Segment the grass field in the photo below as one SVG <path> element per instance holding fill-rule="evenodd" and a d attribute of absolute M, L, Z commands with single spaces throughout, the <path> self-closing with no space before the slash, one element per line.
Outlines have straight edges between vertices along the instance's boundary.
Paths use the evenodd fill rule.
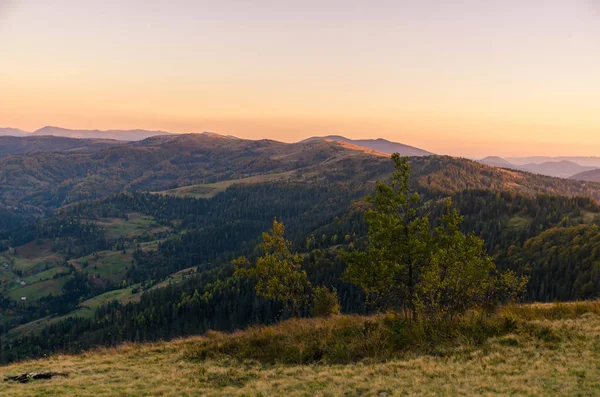
<path fill-rule="evenodd" d="M 116 300 L 124 304 L 138 300 L 142 296 L 140 292 L 134 294 L 132 290 L 139 287 L 139 285 L 134 285 L 127 288 L 110 291 L 87 300 L 80 304 L 80 308 L 65 315 L 53 317 L 49 316 L 21 325 L 10 330 L 6 336 L 9 339 L 32 333 L 40 332 L 46 327 L 70 317 L 75 317 L 92 318 L 96 309 L 102 305 L 109 303 Z"/>
<path fill-rule="evenodd" d="M 81 303 L 81 306 L 92 310 L 92 311 L 103 305 L 111 302 L 116 300 L 123 304 L 139 300 L 141 292 L 132 293 L 134 289 L 139 289 L 139 283 L 126 288 L 110 291 L 94 297 L 85 301 Z"/>
<path fill-rule="evenodd" d="M 155 192 L 158 194 L 171 195 L 180 197 L 203 198 L 209 198 L 213 197 L 220 192 L 224 191 L 231 186 L 237 184 L 253 184 L 269 182 L 273 182 L 290 179 L 294 173 L 293 171 L 278 173 L 257 175 L 245 178 L 218 182 L 217 183 L 186 186 L 174 189 L 159 192 Z"/>
<path fill-rule="evenodd" d="M 166 287 L 171 284 L 175 284 L 183 282 L 187 277 L 194 274 L 197 268 L 193 267 L 191 268 L 187 268 L 175 273 L 170 275 L 164 280 L 151 287 L 149 290 L 153 290 Z"/>
<path fill-rule="evenodd" d="M 168 229 L 164 227 L 156 224 L 153 217 L 137 213 L 127 213 L 127 219 L 121 218 L 103 218 L 96 222 L 100 226 L 105 227 L 105 234 L 107 238 L 112 240 L 122 238 L 120 237 L 131 238 L 142 235 L 145 233 L 155 233 Z"/>
<path fill-rule="evenodd" d="M 21 280 L 25 281 L 28 284 L 32 284 L 34 283 L 51 279 L 57 274 L 67 272 L 70 270 L 66 267 L 61 266 L 52 268 L 30 276 L 26 277 Z"/>
<path fill-rule="evenodd" d="M 131 267 L 133 258 L 132 253 L 132 249 L 128 249 L 124 255 L 122 251 L 103 251 L 99 252 L 95 255 L 91 255 L 72 260 L 70 261 L 79 271 L 91 273 L 99 274 L 102 278 L 117 282 L 121 281 L 126 277 L 127 269 Z"/>
<path fill-rule="evenodd" d="M 522 332 L 515 332 L 490 338 L 479 344 L 459 340 L 441 355 L 412 351 L 390 360 L 362 360 L 346 364 L 328 364 L 317 361 L 305 365 L 266 363 L 260 360 L 241 359 L 236 353 L 215 355 L 204 359 L 190 359 L 190 352 L 196 351 L 199 346 L 218 347 L 236 340 L 258 341 L 257 336 L 268 337 L 264 342 L 279 340 L 281 331 L 295 333 L 298 328 L 305 330 L 321 321 L 325 324 L 349 320 L 292 320 L 273 327 L 265 327 L 231 335 L 214 334 L 169 342 L 141 345 L 130 344 L 114 349 L 102 349 L 75 356 L 57 356 L 41 360 L 18 363 L 0 368 L 3 376 L 39 371 L 56 371 L 68 373 L 68 377 L 22 384 L 7 382 L 0 383 L 0 395 L 5 396 L 207 396 L 451 396 L 459 395 L 572 396 L 593 396 L 600 391 L 600 305 L 597 301 L 564 305 L 542 305 L 509 307 L 501 315 L 517 318 L 530 328 L 546 329 L 553 336 L 550 341 Z M 355 318 L 358 322 L 371 320 Z"/>
<path fill-rule="evenodd" d="M 53 295 L 59 295 L 62 291 L 63 286 L 73 277 L 70 276 L 64 276 L 57 279 L 51 279 L 20 287 L 8 291 L 5 295 L 16 301 L 20 301 L 22 297 L 26 297 L 27 302 L 35 301 L 50 294 Z"/>
<path fill-rule="evenodd" d="M 64 260 L 64 255 L 51 251 L 51 242 L 48 240 L 36 240 L 36 241 L 17 247 L 15 255 L 10 255 L 6 253 L 0 255 L 0 264 L 5 262 L 11 264 L 13 269 L 29 273 L 38 271 L 42 269 L 47 265 L 54 266 Z"/>

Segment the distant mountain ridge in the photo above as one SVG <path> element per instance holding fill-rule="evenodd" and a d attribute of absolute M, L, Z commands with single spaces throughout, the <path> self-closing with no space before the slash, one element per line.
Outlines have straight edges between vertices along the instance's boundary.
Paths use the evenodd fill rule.
<path fill-rule="evenodd" d="M 581 181 L 594 182 L 600 182 L 600 169 L 596 169 L 592 170 L 579 173 L 574 175 L 569 178 L 570 179 Z"/>
<path fill-rule="evenodd" d="M 300 142 L 308 142 L 316 140 L 328 140 L 345 143 L 365 148 L 386 154 L 399 153 L 404 156 L 418 157 L 435 155 L 433 153 L 419 148 L 395 142 L 392 142 L 381 138 L 375 139 L 365 139 L 355 140 L 336 135 L 328 135 L 330 136 L 317 137 L 313 137 L 306 139 Z"/>
<path fill-rule="evenodd" d="M 555 157 L 547 156 L 533 156 L 529 157 L 508 157 L 504 159 L 515 165 L 522 165 L 534 163 L 538 164 L 548 162 L 556 162 L 567 161 L 575 163 L 581 166 L 600 168 L 600 157 L 596 156 L 559 156 Z"/>
<path fill-rule="evenodd" d="M 14 128 L 0 128 L 0 136 L 10 136 L 19 137 L 28 135 L 28 133 L 22 130 Z"/>
<path fill-rule="evenodd" d="M 183 135 L 179 133 L 175 133 L 159 130 L 145 130 L 141 129 L 125 130 L 76 130 L 52 126 L 46 126 L 35 131 L 31 132 L 24 131 L 16 128 L 0 128 L 0 136 L 25 137 L 36 137 L 49 136 L 79 139 L 97 139 L 127 141 L 140 141 L 155 136 L 164 136 Z M 203 132 L 204 135 L 225 137 L 231 139 L 239 139 L 230 135 L 223 135 L 212 132 Z"/>
<path fill-rule="evenodd" d="M 532 173 L 563 178 L 569 178 L 575 175 L 595 170 L 599 167 L 592 166 L 584 166 L 575 162 L 566 160 L 541 162 L 542 163 L 535 163 L 515 164 L 503 158 L 495 156 L 491 156 L 483 159 L 479 160 L 480 163 L 491 166 L 530 172 Z"/>
<path fill-rule="evenodd" d="M 25 153 L 54 152 L 69 152 L 88 153 L 110 147 L 127 144 L 126 142 L 106 139 L 84 139 L 50 136 L 7 136 L 0 135 L 0 156 L 13 155 Z"/>
<path fill-rule="evenodd" d="M 84 139 L 110 139 L 126 141 L 139 141 L 153 136 L 162 135 L 169 135 L 172 134 L 164 131 L 153 131 L 137 129 L 133 130 L 74 130 L 51 126 L 46 126 L 30 134 L 30 136 L 55 136 Z"/>

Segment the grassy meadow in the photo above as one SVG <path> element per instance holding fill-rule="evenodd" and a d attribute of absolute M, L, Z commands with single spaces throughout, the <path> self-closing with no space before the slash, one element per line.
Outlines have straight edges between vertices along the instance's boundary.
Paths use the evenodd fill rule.
<path fill-rule="evenodd" d="M 408 330 L 395 328 L 392 315 L 368 317 L 340 316 L 327 319 L 288 320 L 273 326 L 262 326 L 231 334 L 211 332 L 204 336 L 151 344 L 128 344 L 116 348 L 95 350 L 78 355 L 63 356 L 59 355 L 35 361 L 22 362 L 0 368 L 3 377 L 28 372 L 52 371 L 68 373 L 68 377 L 34 381 L 27 384 L 4 382 L 0 384 L 0 396 L 100 396 L 107 395 L 130 396 L 348 396 L 507 395 L 530 396 L 550 395 L 561 396 L 592 396 L 600 391 L 600 302 L 578 302 L 566 304 L 543 304 L 504 307 L 494 316 L 482 323 L 474 317 L 467 319 L 448 338 L 430 340 L 417 328 Z M 399 335 L 406 344 L 394 340 Z"/>

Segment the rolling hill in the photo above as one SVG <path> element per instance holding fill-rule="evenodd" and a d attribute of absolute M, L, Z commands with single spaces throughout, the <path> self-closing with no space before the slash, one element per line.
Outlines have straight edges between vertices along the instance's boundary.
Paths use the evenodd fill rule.
<path fill-rule="evenodd" d="M 598 182 L 600 182 L 600 169 L 595 169 L 593 170 L 587 171 L 576 174 L 570 177 L 569 179 L 581 181 Z"/>
<path fill-rule="evenodd" d="M 373 177 L 385 175 L 389 170 L 389 161 L 379 152 L 366 151 L 350 144 L 320 139 L 291 144 L 268 140 L 254 141 L 202 134 L 156 136 L 137 142 L 123 142 L 99 140 L 79 140 L 53 137 L 5 138 L 13 141 L 12 150 L 37 151 L 33 153 L 10 154 L 0 157 L 0 202 L 9 207 L 29 206 L 41 211 L 82 200 L 101 198 L 126 190 L 164 191 L 178 188 L 229 181 L 264 175 L 297 172 L 292 178 L 313 179 L 335 174 L 342 180 L 361 180 L 367 175 Z M 485 166 L 469 160 L 442 156 L 420 156 L 412 159 L 415 180 L 424 185 L 444 192 L 453 192 L 465 189 L 489 188 L 534 193 L 543 192 L 568 196 L 583 195 L 600 199 L 600 185 L 592 185 L 573 180 L 566 180 Z"/>
<path fill-rule="evenodd" d="M 352 145 L 369 149 L 378 152 L 387 154 L 398 153 L 404 156 L 412 157 L 433 155 L 433 153 L 414 147 L 394 142 L 379 138 L 380 139 L 371 139 L 355 140 L 335 135 L 331 135 L 329 136 L 309 138 L 301 142 L 308 142 L 318 140 L 326 140 L 346 143 Z"/>

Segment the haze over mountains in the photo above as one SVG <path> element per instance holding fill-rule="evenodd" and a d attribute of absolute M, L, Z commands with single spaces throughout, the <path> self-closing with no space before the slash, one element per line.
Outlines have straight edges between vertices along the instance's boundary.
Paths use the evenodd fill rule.
<path fill-rule="evenodd" d="M 0 128 L 0 136 L 12 136 L 16 137 L 25 136 L 30 134 L 22 130 L 14 128 Z"/>
<path fill-rule="evenodd" d="M 503 158 L 495 156 L 492 156 L 479 160 L 480 163 L 496 167 L 525 171 L 537 174 L 545 175 L 563 178 L 567 178 L 583 180 L 595 180 L 586 178 L 586 173 L 600 168 L 600 157 L 598 160 L 598 166 L 588 166 L 578 163 L 575 158 L 570 158 L 566 157 L 562 158 L 538 157 L 538 159 L 546 159 L 547 161 L 537 163 L 523 161 L 527 159 L 517 159 L 513 162 Z M 587 163 L 593 163 L 593 158 L 587 158 Z"/>
<path fill-rule="evenodd" d="M 134 130 L 75 130 L 51 126 L 47 126 L 32 132 L 26 132 L 19 129 L 11 128 L 0 128 L 0 136 L 6 135 L 23 137 L 26 136 L 54 136 L 74 138 L 85 139 L 109 139 L 127 141 L 138 141 L 153 136 L 171 134 L 164 131 L 156 131 L 136 129 Z"/>

